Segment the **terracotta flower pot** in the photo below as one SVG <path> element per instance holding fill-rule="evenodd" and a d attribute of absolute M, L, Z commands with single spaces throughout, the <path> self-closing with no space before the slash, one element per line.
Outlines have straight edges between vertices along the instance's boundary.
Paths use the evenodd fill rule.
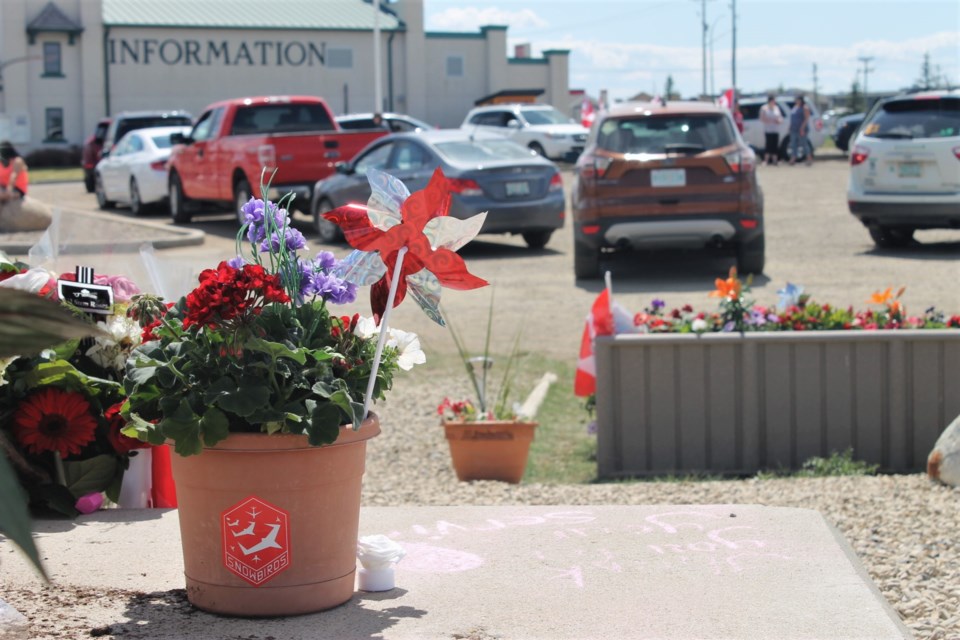
<path fill-rule="evenodd" d="M 488 421 L 465 422 L 461 421 L 443 421 L 444 428 L 450 449 L 453 465 L 459 480 L 497 480 L 519 484 L 524 474 L 530 446 L 538 423 L 532 422 Z"/>
<path fill-rule="evenodd" d="M 305 436 L 238 433 L 192 457 L 173 456 L 172 467 L 178 499 L 187 594 L 189 601 L 200 609 L 221 614 L 245 616 L 276 616 L 302 614 L 332 608 L 349 600 L 353 595 L 362 475 L 364 471 L 366 440 L 380 434 L 378 418 L 372 414 L 357 432 L 345 426 L 335 444 L 312 448 Z"/>

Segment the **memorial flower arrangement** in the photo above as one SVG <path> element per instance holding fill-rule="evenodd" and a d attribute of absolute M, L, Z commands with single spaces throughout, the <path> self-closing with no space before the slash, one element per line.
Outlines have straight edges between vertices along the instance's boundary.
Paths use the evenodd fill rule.
<path fill-rule="evenodd" d="M 42 350 L 36 355 L 15 355 L 0 361 L 0 441 L 33 505 L 48 508 L 67 515 L 95 510 L 103 504 L 103 495 L 117 501 L 124 470 L 129 466 L 129 458 L 146 445 L 121 433 L 124 423 L 118 412 L 125 398 L 121 382 L 127 356 L 140 341 L 140 329 L 126 314 L 138 290 L 135 284 L 123 276 L 100 276 L 94 280 L 112 289 L 114 305 L 89 339 L 73 339 Z M 0 287 L 18 289 L 58 301 L 57 280 L 75 280 L 74 274 L 56 274 L 2 258 L 0 262 Z M 32 331 L 36 327 L 26 323 L 23 330 Z M 73 309 L 78 316 L 86 317 L 80 310 Z"/>
<path fill-rule="evenodd" d="M 960 328 L 960 315 L 948 316 L 934 308 L 928 308 L 921 314 L 910 314 L 900 299 L 905 289 L 895 291 L 892 287 L 874 293 L 865 301 L 869 308 L 839 307 L 815 301 L 800 286 L 789 283 L 778 291 L 779 301 L 775 306 L 758 305 L 750 297 L 750 281 L 742 282 L 733 268 L 727 278 L 715 280 L 716 289 L 709 295 L 719 299 L 719 310 L 712 312 L 696 311 L 689 305 L 667 311 L 664 300 L 654 299 L 650 305 L 633 316 L 633 331 L 641 333 L 691 333 L 724 332 L 847 330 L 882 330 Z"/>
<path fill-rule="evenodd" d="M 369 173 L 374 192 L 370 206 L 355 205 L 326 214 L 340 226 L 356 250 L 341 261 L 325 250 L 306 260 L 298 254 L 307 247 L 304 237 L 293 227 L 286 208 L 290 194 L 276 203 L 253 198 L 242 208 L 246 219 L 237 236 L 237 257 L 200 273 L 198 287 L 172 306 L 155 303 L 151 311 L 140 316 L 144 339 L 127 363 L 125 389 L 129 397 L 122 414 L 130 421 L 125 434 L 153 443 L 172 442 L 178 455 L 193 455 L 237 432 L 305 434 L 312 446 L 334 443 L 344 423 L 359 428 L 371 401 L 384 398 L 396 372 L 426 361 L 416 335 L 387 326 L 387 314 L 408 292 L 437 319 L 440 285 L 468 288 L 486 283 L 467 274 L 462 260 L 450 248 L 452 240 L 464 245 L 460 220 L 447 217 L 443 202 L 449 203 L 449 183 L 440 173 L 424 191 L 410 195 L 399 181 L 384 173 Z M 331 306 L 354 301 L 361 285 L 371 285 L 372 318 L 334 313 Z M 430 242 L 423 234 L 446 230 Z"/>

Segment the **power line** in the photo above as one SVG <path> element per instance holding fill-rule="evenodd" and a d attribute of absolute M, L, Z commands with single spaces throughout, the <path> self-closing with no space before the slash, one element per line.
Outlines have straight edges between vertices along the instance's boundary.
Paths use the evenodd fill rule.
<path fill-rule="evenodd" d="M 869 105 L 868 90 L 868 74 L 876 69 L 868 66 L 870 61 L 874 60 L 874 56 L 861 56 L 857 59 L 864 64 L 862 69 L 863 77 L 863 92 L 866 103 Z"/>

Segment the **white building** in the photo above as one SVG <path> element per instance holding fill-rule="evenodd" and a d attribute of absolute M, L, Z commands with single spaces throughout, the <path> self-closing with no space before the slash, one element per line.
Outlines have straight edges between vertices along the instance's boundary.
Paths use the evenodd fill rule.
<path fill-rule="evenodd" d="M 506 26 L 485 26 L 478 32 L 437 33 L 424 31 L 423 0 L 384 1 L 377 21 L 372 0 L 0 0 L 0 139 L 11 139 L 23 153 L 35 148 L 80 145 L 100 118 L 125 110 L 184 109 L 196 116 L 210 103 L 227 98 L 261 95 L 320 95 L 336 113 L 375 111 L 374 24 L 381 30 L 381 111 L 400 111 L 442 127 L 458 126 L 469 109 L 483 97 L 494 100 L 514 89 L 564 110 L 568 107 L 568 50 L 545 51 L 542 58 L 507 58 Z"/>

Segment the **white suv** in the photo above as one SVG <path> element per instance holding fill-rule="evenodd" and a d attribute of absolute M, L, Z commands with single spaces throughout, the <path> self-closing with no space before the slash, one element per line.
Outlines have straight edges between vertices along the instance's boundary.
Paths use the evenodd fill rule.
<path fill-rule="evenodd" d="M 850 147 L 850 176 L 847 196 L 849 209 L 868 229 L 877 247 L 898 247 L 910 243 L 916 229 L 960 228 L 960 90 L 904 94 L 878 102 L 870 111 Z"/>
<path fill-rule="evenodd" d="M 501 105 L 477 107 L 469 111 L 460 129 L 487 131 L 505 136 L 545 157 L 573 162 L 583 150 L 589 130 L 579 124 L 550 105 L 534 104 L 507 104 Z"/>
<path fill-rule="evenodd" d="M 767 97 L 756 97 L 750 98 L 744 97 L 739 100 L 739 104 L 744 126 L 742 137 L 762 157 L 765 146 L 765 137 L 764 126 L 759 117 L 760 108 L 767 102 Z M 811 101 L 806 101 L 811 110 L 811 123 L 808 133 L 808 148 L 800 151 L 804 158 L 807 151 L 813 154 L 815 149 L 819 148 L 828 136 L 822 117 Z M 796 99 L 789 97 L 777 97 L 776 102 L 784 119 L 779 127 L 780 143 L 780 157 L 784 159 L 788 158 L 789 149 L 789 127 L 790 113 Z"/>

